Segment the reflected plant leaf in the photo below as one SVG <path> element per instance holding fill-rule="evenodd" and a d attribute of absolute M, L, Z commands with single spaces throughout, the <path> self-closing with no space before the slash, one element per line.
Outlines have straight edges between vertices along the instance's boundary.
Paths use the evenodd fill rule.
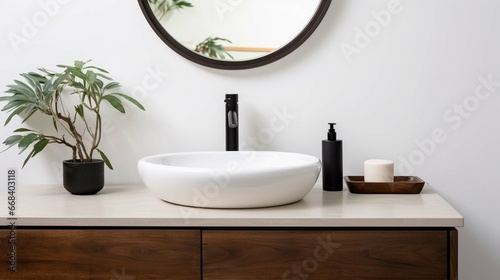
<path fill-rule="evenodd" d="M 186 7 L 193 7 L 193 5 L 189 2 L 182 0 L 148 0 L 151 5 L 155 7 L 155 11 L 158 15 L 158 19 L 161 20 L 165 15 L 171 11 L 178 9 L 182 9 Z"/>
<path fill-rule="evenodd" d="M 224 42 L 233 43 L 229 40 L 224 38 L 216 37 L 209 37 L 195 47 L 195 52 L 197 52 L 208 56 L 212 58 L 226 59 L 226 55 L 230 57 L 231 59 L 235 59 L 232 55 L 227 52 L 223 45 L 222 45 L 218 42 Z"/>

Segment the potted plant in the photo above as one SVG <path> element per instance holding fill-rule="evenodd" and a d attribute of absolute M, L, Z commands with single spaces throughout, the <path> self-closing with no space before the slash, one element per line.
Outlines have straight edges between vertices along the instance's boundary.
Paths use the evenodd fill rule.
<path fill-rule="evenodd" d="M 40 113 L 48 117 L 54 128 L 54 132 L 25 128 L 14 129 L 15 134 L 7 138 L 3 143 L 10 148 L 18 145 L 21 154 L 32 145 L 31 149 L 23 164 L 23 168 L 28 161 L 39 153 L 49 144 L 57 144 L 65 146 L 71 150 L 73 158 L 63 161 L 63 185 L 71 194 L 95 194 L 104 187 L 104 163 L 108 168 L 113 169 L 111 162 L 105 154 L 99 147 L 102 137 L 102 106 L 106 103 L 121 113 L 125 113 L 124 101 L 128 101 L 144 111 L 143 106 L 135 99 L 116 90 L 121 85 L 109 78 L 107 71 L 83 61 L 75 61 L 73 65 L 57 65 L 61 70 L 57 72 L 39 68 L 37 72 L 22 73 L 23 80 L 14 80 L 14 84 L 8 85 L 6 92 L 12 95 L 0 97 L 0 102 L 7 102 L 2 111 L 10 112 L 4 125 L 8 125 L 14 116 L 20 115 L 25 123 L 33 115 Z M 97 153 L 101 158 L 96 158 Z"/>

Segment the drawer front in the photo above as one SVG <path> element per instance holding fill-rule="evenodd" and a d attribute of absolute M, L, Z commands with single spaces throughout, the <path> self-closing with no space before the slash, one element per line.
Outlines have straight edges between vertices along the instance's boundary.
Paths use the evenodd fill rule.
<path fill-rule="evenodd" d="M 200 230 L 135 230 L 131 229 L 123 230 L 91 230 L 87 229 L 71 230 L 36 229 L 38 230 L 16 229 L 16 272 L 9 271 L 10 264 L 8 258 L 9 247 L 8 238 L 10 231 L 6 230 L 0 230 L 0 279 L 109 279 L 123 280 L 142 279 L 200 279 Z"/>
<path fill-rule="evenodd" d="M 448 243 L 446 230 L 359 230 L 309 231 L 227 230 L 204 230 L 202 236 L 203 258 L 203 280 L 240 279 L 431 279 L 448 279 Z"/>

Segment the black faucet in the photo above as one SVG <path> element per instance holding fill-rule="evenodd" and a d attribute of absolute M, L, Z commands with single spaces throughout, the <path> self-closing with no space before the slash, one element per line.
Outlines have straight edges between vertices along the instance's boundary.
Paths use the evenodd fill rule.
<path fill-rule="evenodd" d="M 225 117 L 226 129 L 225 127 L 226 135 L 226 151 L 239 151 L 238 121 L 238 94 L 226 94 L 225 103 L 226 103 L 225 108 Z"/>

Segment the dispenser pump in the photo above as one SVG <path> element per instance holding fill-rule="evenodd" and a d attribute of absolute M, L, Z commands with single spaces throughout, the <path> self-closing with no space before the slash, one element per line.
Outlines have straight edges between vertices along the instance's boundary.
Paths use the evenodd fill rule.
<path fill-rule="evenodd" d="M 329 128 L 327 136 L 327 139 L 322 141 L 322 162 L 323 184 L 323 191 L 343 191 L 343 165 L 342 144 L 342 140 L 338 140 L 334 126 L 337 124 L 335 123 L 329 123 Z"/>
<path fill-rule="evenodd" d="M 336 132 L 334 126 L 335 125 L 337 124 L 335 123 L 329 123 L 330 128 L 329 128 L 327 136 L 327 140 L 332 141 L 338 140 L 336 138 Z"/>

